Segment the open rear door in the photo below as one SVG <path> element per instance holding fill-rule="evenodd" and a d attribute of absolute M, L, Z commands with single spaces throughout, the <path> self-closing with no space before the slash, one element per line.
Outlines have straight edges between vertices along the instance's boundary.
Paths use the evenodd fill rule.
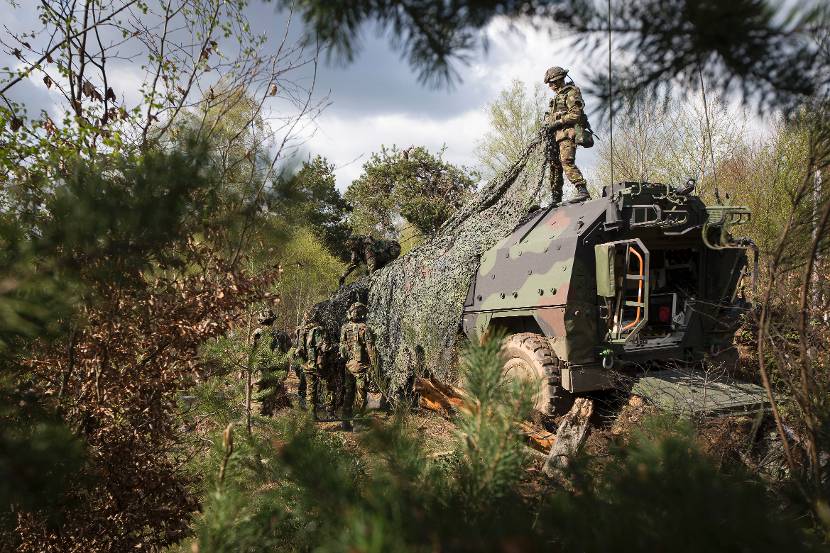
<path fill-rule="evenodd" d="M 649 252 L 639 239 L 633 239 L 595 245 L 597 289 L 598 295 L 606 298 L 611 341 L 624 344 L 640 331 L 648 323 L 649 301 Z"/>

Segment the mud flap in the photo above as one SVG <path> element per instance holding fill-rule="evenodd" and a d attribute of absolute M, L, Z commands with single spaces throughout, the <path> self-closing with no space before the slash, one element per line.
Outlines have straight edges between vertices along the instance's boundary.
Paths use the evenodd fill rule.
<path fill-rule="evenodd" d="M 612 388 L 614 384 L 609 371 L 599 368 L 585 368 L 565 367 L 561 369 L 561 379 L 563 388 L 572 393 L 578 393 Z"/>
<path fill-rule="evenodd" d="M 473 337 L 479 341 L 486 331 L 492 318 L 492 313 L 468 313 L 463 316 L 462 322 L 464 333 L 469 337 Z"/>

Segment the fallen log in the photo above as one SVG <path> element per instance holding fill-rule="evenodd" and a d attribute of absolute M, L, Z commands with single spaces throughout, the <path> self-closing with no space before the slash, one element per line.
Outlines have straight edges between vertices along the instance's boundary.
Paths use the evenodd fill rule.
<path fill-rule="evenodd" d="M 563 417 L 555 436 L 555 440 L 551 448 L 543 469 L 544 473 L 551 477 L 561 475 L 562 471 L 569 465 L 571 459 L 579 450 L 587 438 L 589 427 L 589 420 L 593 412 L 593 401 L 586 398 L 577 398 L 569 412 Z"/>
<path fill-rule="evenodd" d="M 532 458 L 543 463 L 547 460 L 547 454 L 537 450 L 529 446 L 525 445 L 524 450 L 527 455 Z"/>
<path fill-rule="evenodd" d="M 446 396 L 454 400 L 462 401 L 465 395 L 462 389 L 443 382 L 434 378 L 428 378 L 429 382 L 439 391 Z"/>
<path fill-rule="evenodd" d="M 535 450 L 547 454 L 556 440 L 555 435 L 540 427 L 525 421 L 519 423 L 520 429 L 528 441 L 528 445 Z"/>
<path fill-rule="evenodd" d="M 419 396 L 419 406 L 439 413 L 445 416 L 449 416 L 455 413 L 464 401 L 460 390 L 452 386 L 442 384 L 433 378 L 416 378 L 414 386 L 414 390 Z"/>
<path fill-rule="evenodd" d="M 464 392 L 459 388 L 439 381 L 433 378 L 416 378 L 413 390 L 419 395 L 419 407 L 434 411 L 446 417 L 450 417 L 460 409 L 464 402 Z M 521 421 L 518 428 L 525 436 L 530 447 L 544 454 L 549 451 L 555 440 L 554 435 L 542 428 L 527 421 Z"/>

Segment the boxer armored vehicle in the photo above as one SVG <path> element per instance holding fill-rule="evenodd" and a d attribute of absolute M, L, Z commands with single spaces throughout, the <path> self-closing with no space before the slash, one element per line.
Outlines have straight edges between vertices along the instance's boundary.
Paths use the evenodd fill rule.
<path fill-rule="evenodd" d="M 535 408 L 548 414 L 568 394 L 610 388 L 612 370 L 701 360 L 708 354 L 730 345 L 746 303 L 741 292 L 745 277 L 754 276 L 747 263 L 753 242 L 732 237 L 732 228 L 749 220 L 751 212 L 742 206 L 705 206 L 691 182 L 679 189 L 658 183 L 625 182 L 605 187 L 599 199 L 536 210 L 506 238 L 481 256 L 480 264 L 466 297 L 462 323 L 466 335 L 474 339 L 493 328 L 508 333 L 504 348 L 507 371 L 540 381 Z"/>

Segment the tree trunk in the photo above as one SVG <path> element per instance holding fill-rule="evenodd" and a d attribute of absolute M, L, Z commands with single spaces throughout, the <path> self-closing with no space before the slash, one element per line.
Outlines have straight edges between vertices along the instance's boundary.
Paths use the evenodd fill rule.
<path fill-rule="evenodd" d="M 251 410 L 251 399 L 252 377 L 250 367 L 246 372 L 245 402 L 246 418 L 246 428 L 248 433 L 251 434 L 252 430 L 251 417 L 252 408 Z"/>
<path fill-rule="evenodd" d="M 252 384 L 252 356 L 249 352 L 247 366 L 245 370 L 245 376 L 246 380 L 245 389 L 245 402 L 246 424 L 246 428 L 249 435 L 252 433 L 251 414 Z M 252 314 L 249 307 L 247 317 L 247 327 L 246 344 L 251 344 L 252 344 Z M 251 351 L 253 350 L 254 346 L 250 345 Z"/>

